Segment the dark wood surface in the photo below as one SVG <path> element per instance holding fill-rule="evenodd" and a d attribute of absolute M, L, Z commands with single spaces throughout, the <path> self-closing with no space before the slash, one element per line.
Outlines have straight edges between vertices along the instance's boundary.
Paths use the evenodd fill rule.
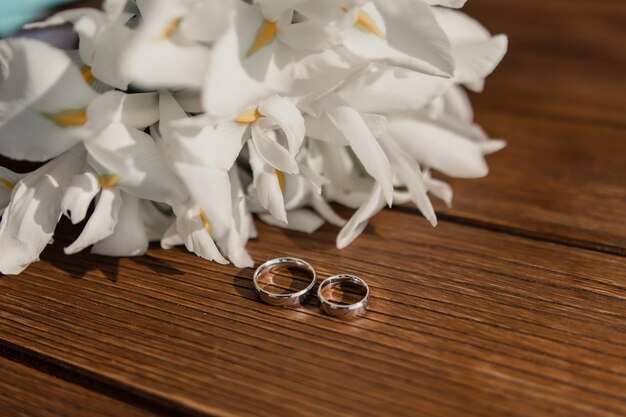
<path fill-rule="evenodd" d="M 505 151 L 490 157 L 490 176 L 476 181 L 453 181 L 455 196 L 453 209 L 439 209 L 460 221 L 523 235 L 625 255 L 626 251 L 626 120 L 626 43 L 619 40 L 626 38 L 626 3 L 620 0 L 555 0 L 551 1 L 533 0 L 469 0 L 466 11 L 485 24 L 494 33 L 509 33 L 510 42 L 509 53 L 495 73 L 488 79 L 485 92 L 471 97 L 476 106 L 477 119 L 492 136 L 507 139 L 509 146 Z"/>
<path fill-rule="evenodd" d="M 43 263 L 32 265 L 26 274 L 1 281 L 0 294 L 2 339 L 87 373 L 100 375 L 113 385 L 123 384 L 141 396 L 156 397 L 181 408 L 215 414 L 222 411 L 238 415 L 320 415 L 336 409 L 347 415 L 451 415 L 469 407 L 464 415 L 531 415 L 539 411 L 569 415 L 617 415 L 626 409 L 626 318 L 624 258 L 444 222 L 435 230 L 410 213 L 387 211 L 376 218 L 368 232 L 346 250 L 338 251 L 332 246 L 337 229 L 328 225 L 312 239 L 259 224 L 261 238 L 250 245 L 256 261 L 287 254 L 310 260 L 322 278 L 336 272 L 357 273 L 369 281 L 374 295 L 368 315 L 349 323 L 322 315 L 313 301 L 301 308 L 270 307 L 257 301 L 251 282 L 251 271 L 207 264 L 181 251 L 153 250 L 147 257 L 121 260 L 85 255 L 68 259 L 58 250 L 49 250 Z"/>
<path fill-rule="evenodd" d="M 65 381 L 14 361 L 0 356 L 0 414 L 4 417 L 24 417 L 34 415 L 52 417 L 90 416 L 99 417 L 116 417 L 123 416 L 134 417 L 151 416 L 150 412 L 135 407 L 128 404 Z"/>
<path fill-rule="evenodd" d="M 492 135 L 508 139 L 509 148 L 489 157 L 491 175 L 478 181 L 453 181 L 455 196 L 453 209 L 441 208 L 440 225 L 434 230 L 411 208 L 383 211 L 353 245 L 340 252 L 333 247 L 337 228 L 326 226 L 312 237 L 259 224 L 260 238 L 249 245 L 256 262 L 289 254 L 310 260 L 322 278 L 339 272 L 356 273 L 371 283 L 373 294 L 370 312 L 350 323 L 321 314 L 314 300 L 299 308 L 274 308 L 257 301 L 251 282 L 252 271 L 211 264 L 179 250 L 152 249 L 146 257 L 120 260 L 85 254 L 69 257 L 62 254 L 63 237 L 20 277 L 0 277 L 0 415 L 21 411 L 23 415 L 82 414 L 75 404 L 98 404 L 101 414 L 133 415 L 298 416 L 621 416 L 626 415 L 626 167 L 625 30 L 626 4 L 621 0 L 470 0 L 466 10 L 496 32 L 509 32 L 512 50 L 488 84 L 484 96 L 475 96 L 477 119 Z"/>
<path fill-rule="evenodd" d="M 455 192 L 452 209 L 446 209 L 441 203 L 437 209 L 444 219 L 463 222 L 503 231 L 622 255 L 626 253 L 626 129 L 576 123 L 569 121 L 555 121 L 551 119 L 483 111 L 477 117 L 494 137 L 505 137 L 509 145 L 504 151 L 489 156 L 490 174 L 485 178 L 474 180 L 451 180 Z"/>

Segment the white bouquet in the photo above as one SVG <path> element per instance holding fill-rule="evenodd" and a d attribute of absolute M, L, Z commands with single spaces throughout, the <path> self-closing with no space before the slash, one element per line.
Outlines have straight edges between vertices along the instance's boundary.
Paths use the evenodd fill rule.
<path fill-rule="evenodd" d="M 431 169 L 457 178 L 478 178 L 489 172 L 483 155 L 502 149 L 504 142 L 490 139 L 473 121 L 472 108 L 462 87 L 478 92 L 508 49 L 505 35 L 491 36 L 481 25 L 458 10 L 465 0 L 203 0 L 107 0 L 101 10 L 86 8 L 61 12 L 31 28 L 71 23 L 79 38 L 79 50 L 62 50 L 36 40 L 19 38 L 0 40 L 0 154 L 13 159 L 45 162 L 38 170 L 22 175 L 0 167 L 0 272 L 16 275 L 41 255 L 63 214 L 76 224 L 86 220 L 82 233 L 64 252 L 71 255 L 91 246 L 94 253 L 113 256 L 143 255 L 152 240 L 167 248 L 180 244 L 204 259 L 248 268 L 254 264 L 246 249 L 247 240 L 256 236 L 252 213 L 270 224 L 311 233 L 327 221 L 340 227 L 336 247 L 347 247 L 363 230 L 369 219 L 385 206 L 413 202 L 433 227 L 437 222 L 428 192 L 450 204 L 453 193 L 447 184 L 431 177 Z M 331 206 L 332 201 L 356 209 L 350 220 L 342 219 Z"/>

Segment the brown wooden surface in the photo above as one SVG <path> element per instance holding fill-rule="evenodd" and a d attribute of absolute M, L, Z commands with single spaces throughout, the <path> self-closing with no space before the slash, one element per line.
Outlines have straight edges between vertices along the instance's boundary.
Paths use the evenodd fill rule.
<path fill-rule="evenodd" d="M 91 416 L 98 417 L 117 417 L 124 416 L 133 417 L 150 416 L 149 412 L 134 407 L 109 397 L 70 383 L 38 371 L 16 362 L 0 357 L 0 414 L 4 417 L 24 417 L 33 415 L 33 411 L 37 410 L 37 415 L 53 417 Z"/>
<path fill-rule="evenodd" d="M 439 203 L 438 212 L 455 220 L 533 237 L 624 255 L 626 250 L 626 129 L 580 124 L 567 121 L 555 121 L 545 118 L 527 117 L 483 111 L 477 117 L 494 137 L 506 137 L 509 146 L 503 151 L 489 156 L 490 174 L 485 178 L 474 180 L 451 180 L 455 192 L 452 209 L 447 209 Z"/>
<path fill-rule="evenodd" d="M 488 79 L 485 93 L 472 96 L 479 121 L 492 136 L 506 139 L 509 145 L 506 150 L 489 158 L 491 172 L 489 178 L 473 181 L 453 181 L 455 196 L 452 210 L 441 208 L 440 213 L 448 214 L 455 220 L 529 236 L 620 254 L 626 254 L 626 93 L 626 31 L 626 3 L 621 0 L 550 0 L 469 0 L 465 10 L 482 22 L 494 33 L 508 33 L 510 40 L 509 52 L 496 72 Z"/>
<path fill-rule="evenodd" d="M 626 80 L 626 45 L 623 41 L 625 35 L 626 5 L 622 0 L 507 0 L 469 0 L 464 10 L 484 24 L 493 33 L 508 33 L 510 42 L 509 53 L 498 69 L 488 80 L 485 94 L 472 96 L 479 109 L 486 109 L 513 114 L 533 115 L 551 119 L 564 119 L 590 124 L 626 127 L 626 96 L 622 93 Z"/>
<path fill-rule="evenodd" d="M 626 410 L 626 318 L 624 258 L 447 223 L 434 230 L 411 214 L 387 211 L 376 218 L 369 231 L 347 250 L 337 251 L 333 246 L 336 229 L 328 225 L 313 238 L 260 225 L 261 238 L 250 245 L 256 261 L 282 255 L 301 256 L 315 265 L 321 277 L 338 272 L 357 273 L 369 281 L 374 295 L 370 312 L 351 323 L 322 316 L 314 302 L 295 309 L 272 308 L 257 301 L 251 283 L 251 271 L 208 264 L 180 251 L 153 250 L 148 257 L 119 260 L 90 256 L 66 258 L 60 251 L 48 251 L 44 262 L 32 266 L 26 274 L 1 280 L 0 293 L 2 339 L 111 381 L 195 411 L 244 415 L 321 415 L 337 410 L 346 415 L 439 415 L 479 415 L 534 415 L 540 411 L 563 415 L 617 415 Z"/>
<path fill-rule="evenodd" d="M 454 181 L 454 208 L 440 208 L 440 225 L 434 230 L 411 209 L 385 210 L 352 246 L 340 252 L 333 247 L 337 228 L 326 226 L 312 237 L 259 224 L 261 238 L 249 245 L 256 262 L 283 255 L 299 256 L 313 263 L 321 278 L 340 272 L 357 273 L 373 286 L 371 310 L 361 318 L 348 322 L 321 315 L 314 299 L 302 307 L 286 309 L 267 306 L 256 299 L 251 282 L 252 271 L 211 264 L 179 250 L 152 249 L 146 257 L 119 260 L 85 254 L 69 257 L 62 254 L 63 238 L 45 252 L 43 259 L 18 277 L 0 277 L 0 357 L 0 397 L 14 410 L 35 392 L 45 392 L 47 402 L 33 401 L 23 408 L 25 415 L 43 415 L 59 406 L 101 401 L 103 413 L 121 406 L 118 416 L 142 412 L 161 415 L 270 416 L 626 416 L 626 156 L 625 32 L 626 4 L 621 0 L 469 0 L 466 10 L 496 33 L 509 32 L 512 50 L 480 96 L 473 96 L 478 120 L 492 135 L 508 139 L 509 148 L 489 157 L 491 175 L 483 180 Z"/>

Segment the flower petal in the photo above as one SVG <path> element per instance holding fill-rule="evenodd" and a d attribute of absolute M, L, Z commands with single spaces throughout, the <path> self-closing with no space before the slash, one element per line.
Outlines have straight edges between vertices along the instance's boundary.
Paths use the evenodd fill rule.
<path fill-rule="evenodd" d="M 140 200 L 140 207 L 139 205 L 140 216 L 144 225 L 146 234 L 149 241 L 160 241 L 173 221 L 173 214 L 168 206 L 166 206 L 168 211 L 166 213 L 165 208 L 160 208 L 158 204 L 147 200 Z"/>
<path fill-rule="evenodd" d="M 449 176 L 461 178 L 477 178 L 484 177 L 489 171 L 480 146 L 471 140 L 439 125 L 415 118 L 401 117 L 389 118 L 387 129 L 389 134 L 401 147 L 424 167 L 436 169 Z"/>
<path fill-rule="evenodd" d="M 96 174 L 92 172 L 86 172 L 72 177 L 68 186 L 64 193 L 61 205 L 63 213 L 70 218 L 73 224 L 77 224 L 84 220 L 90 205 L 95 196 L 100 192 L 100 185 Z"/>
<path fill-rule="evenodd" d="M 168 228 L 163 236 L 161 240 L 161 247 L 164 249 L 170 249 L 176 246 L 184 245 L 184 242 L 178 233 L 177 224 L 177 220 L 174 220 Z"/>
<path fill-rule="evenodd" d="M 95 244 L 92 249 L 92 253 L 108 256 L 122 257 L 135 256 L 140 256 L 146 253 L 149 243 L 145 228 L 141 218 L 140 203 L 139 199 L 126 193 L 122 193 L 122 205 L 119 214 L 119 220 L 113 234 Z"/>
<path fill-rule="evenodd" d="M 208 167 L 180 162 L 176 162 L 175 167 L 176 171 L 180 177 L 184 179 L 186 187 L 192 197 L 202 209 L 210 220 L 216 237 L 220 239 L 226 234 L 231 222 L 232 210 L 231 191 L 229 177 L 227 171 L 220 169 L 206 168 Z"/>
<path fill-rule="evenodd" d="M 384 207 L 385 199 L 380 184 L 377 183 L 372 190 L 369 197 L 353 215 L 345 226 L 341 230 L 337 236 L 336 243 L 338 249 L 342 249 L 346 247 L 356 239 L 363 231 L 367 225 L 369 220 Z"/>
<path fill-rule="evenodd" d="M 482 80 L 494 71 L 506 53 L 508 45 L 508 38 L 504 35 L 499 35 L 492 38 L 487 41 L 471 45 L 455 48 L 453 54 L 457 67 L 455 71 L 455 79 L 458 83 L 467 84 L 470 89 L 476 92 L 481 92 L 483 85 Z M 473 82 L 481 81 L 475 88 Z"/>
<path fill-rule="evenodd" d="M 259 113 L 268 118 L 278 125 L 283 131 L 287 138 L 289 152 L 293 157 L 297 154 L 304 139 L 305 129 L 304 120 L 299 110 L 289 99 L 275 95 L 262 101 L 258 108 Z"/>
<path fill-rule="evenodd" d="M 248 253 L 245 248 L 247 240 L 256 234 L 251 214 L 248 210 L 244 194 L 239 177 L 238 169 L 235 165 L 229 172 L 229 176 L 233 203 L 233 213 L 232 222 L 226 237 L 220 241 L 220 248 L 234 265 L 239 268 L 254 267 L 254 262 Z"/>
<path fill-rule="evenodd" d="M 89 164 L 101 175 L 120 175 L 119 187 L 125 191 L 138 197 L 154 201 L 165 202 L 172 205 L 186 197 L 183 192 L 184 188 L 180 182 L 162 158 L 152 138 L 148 134 L 134 129 L 130 129 L 121 123 L 113 123 L 97 136 L 85 142 L 88 153 Z"/>
<path fill-rule="evenodd" d="M 291 48 L 298 49 L 311 50 L 329 48 L 340 44 L 343 39 L 343 34 L 337 27 L 327 24 L 321 24 L 315 21 L 305 21 L 287 25 L 280 28 L 278 34 L 279 39 Z"/>
<path fill-rule="evenodd" d="M 393 139 L 384 134 L 379 141 L 388 156 L 396 174 L 404 186 L 408 189 L 413 201 L 424 216 L 431 224 L 432 226 L 436 226 L 437 222 L 436 216 L 432 205 L 427 195 L 426 187 L 423 180 L 421 168 L 418 163 L 395 143 Z"/>
<path fill-rule="evenodd" d="M 348 31 L 343 45 L 353 53 L 365 59 L 388 63 L 392 65 L 427 74 L 444 77 L 452 76 L 454 67 L 448 39 L 437 23 L 429 7 L 420 1 L 410 0 L 398 0 L 391 2 L 387 0 L 375 0 L 374 5 L 370 2 L 361 8 L 379 31 L 384 34 L 384 39 L 376 32 L 363 30 L 356 27 Z"/>
<path fill-rule="evenodd" d="M 450 53 L 450 44 L 446 35 L 439 25 L 431 9 L 421 1 L 409 0 L 394 0 L 393 2 L 385 0 L 374 0 L 376 7 L 383 18 L 387 27 L 386 36 L 391 46 L 413 58 L 418 58 L 432 65 L 444 74 L 452 74 L 454 70 L 454 63 Z"/>
<path fill-rule="evenodd" d="M 346 220 L 339 216 L 326 201 L 322 196 L 318 195 L 313 195 L 311 199 L 311 207 L 326 221 L 332 224 L 337 226 L 342 227 L 346 224 Z"/>
<path fill-rule="evenodd" d="M 173 97 L 168 93 L 161 93 L 160 106 L 161 121 L 159 127 L 162 136 L 166 139 L 163 144 L 173 161 L 183 162 L 203 166 L 209 168 L 228 170 L 232 167 L 245 142 L 245 134 L 247 126 L 234 122 L 229 122 L 216 124 L 204 117 L 188 117 Z"/>
<path fill-rule="evenodd" d="M 466 123 L 471 123 L 474 118 L 473 108 L 468 96 L 464 89 L 458 86 L 454 86 L 449 89 L 443 97 L 445 110 L 446 114 L 453 118 Z"/>
<path fill-rule="evenodd" d="M 424 174 L 424 182 L 427 188 L 427 190 L 440 199 L 450 208 L 452 204 L 453 193 L 452 189 L 449 184 L 443 181 L 436 179 L 432 178 L 428 169 Z"/>
<path fill-rule="evenodd" d="M 269 134 L 274 134 L 274 132 L 268 132 L 257 122 L 252 125 L 252 136 L 254 147 L 265 161 L 274 168 L 287 173 L 294 174 L 298 173 L 299 168 L 294 156 L 278 143 L 276 139 L 270 137 Z"/>
<path fill-rule="evenodd" d="M 253 144 L 249 142 L 250 163 L 254 177 L 253 184 L 258 202 L 264 208 L 269 211 L 271 215 L 281 222 L 286 223 L 287 219 L 283 195 L 277 176 L 273 168 L 266 163 L 261 157 Z"/>
<path fill-rule="evenodd" d="M 313 142 L 321 155 L 323 163 L 322 171 L 325 177 L 329 179 L 329 183 L 325 188 L 325 196 L 329 202 L 337 202 L 343 205 L 353 208 L 358 208 L 371 192 L 374 180 L 359 167 L 358 163 L 349 152 L 349 148 L 345 147 L 334 146 L 326 143 L 317 141 Z"/>
<path fill-rule="evenodd" d="M 347 105 L 341 105 L 327 110 L 327 115 L 333 123 L 342 133 L 361 162 L 366 171 L 382 186 L 383 192 L 388 203 L 392 204 L 393 196 L 392 171 L 388 160 L 378 142 L 359 113 Z"/>
<path fill-rule="evenodd" d="M 84 138 L 89 133 L 84 127 L 84 111 L 91 100 L 98 95 L 87 85 L 78 69 L 64 52 L 39 41 L 27 39 L 10 39 L 0 41 L 0 66 L 1 70 L 0 95 L 0 153 L 14 159 L 25 159 L 35 161 L 44 161 L 63 153 Z M 68 122 L 66 126 L 62 126 L 61 119 L 55 120 L 55 116 L 69 111 L 82 112 L 81 122 L 75 125 Z"/>
<path fill-rule="evenodd" d="M 292 9 L 305 0 L 259 0 L 257 2 L 265 19 L 277 21 L 281 15 L 288 10 Z"/>
<path fill-rule="evenodd" d="M 133 31 L 122 22 L 117 21 L 113 21 L 99 27 L 96 35 L 93 40 L 94 42 L 94 53 L 91 61 L 83 61 L 87 64 L 91 66 L 93 74 L 95 78 L 109 85 L 125 91 L 133 80 L 124 72 L 121 64 L 122 60 L 120 45 L 127 45 L 133 35 Z M 75 28 L 80 35 L 83 26 L 87 24 L 92 25 L 98 25 L 97 21 L 89 22 L 89 18 L 84 17 L 76 23 Z M 80 49 L 82 49 L 83 42 L 81 37 Z"/>
<path fill-rule="evenodd" d="M 24 175 L 16 173 L 4 167 L 0 167 L 0 216 L 2 214 L 8 205 L 11 199 L 12 192 L 15 186 L 18 182 Z"/>
<path fill-rule="evenodd" d="M 443 30 L 448 38 L 452 49 L 467 45 L 470 45 L 486 41 L 491 37 L 490 32 L 477 21 L 466 14 L 460 11 L 441 8 L 432 8 L 435 17 L 440 26 Z"/>
<path fill-rule="evenodd" d="M 223 264 L 229 263 L 221 254 L 211 236 L 208 232 L 199 213 L 200 208 L 189 201 L 180 205 L 174 206 L 174 210 L 177 218 L 176 222 L 177 232 L 188 250 L 205 259 Z"/>
<path fill-rule="evenodd" d="M 89 125 L 93 130 L 98 131 L 106 127 L 112 122 L 119 122 L 129 127 L 143 129 L 157 122 L 159 118 L 158 95 L 155 93 L 148 93 L 128 94 L 118 91 L 110 91 L 101 95 L 91 102 L 88 107 Z"/>
<path fill-rule="evenodd" d="M 203 38 L 210 33 L 212 27 L 224 26 L 225 17 L 207 15 L 203 14 L 212 10 L 207 2 L 204 7 L 198 3 L 167 0 L 155 0 L 148 2 L 142 2 L 140 8 L 144 18 L 125 47 L 121 62 L 122 71 L 137 85 L 147 88 L 182 87 L 199 87 L 208 63 L 209 49 L 197 39 L 185 39 L 184 35 Z M 195 18 L 199 19 L 201 13 L 205 21 L 204 25 L 205 33 L 200 32 L 197 23 L 187 19 L 187 15 L 198 14 Z"/>
<path fill-rule="evenodd" d="M 424 0 L 425 2 L 426 3 L 432 6 L 441 6 L 453 8 L 459 8 L 463 7 L 467 0 Z"/>
<path fill-rule="evenodd" d="M 252 54 L 248 54 L 265 20 L 258 6 L 239 1 L 236 4 L 236 12 L 231 15 L 229 28 L 223 36 L 215 42 L 210 55 L 210 61 L 203 86 L 203 105 L 206 112 L 213 117 L 233 118 L 246 109 L 257 105 L 262 100 L 274 94 L 282 94 L 286 93 L 302 95 L 307 92 L 320 91 L 319 79 L 334 79 L 350 68 L 348 59 L 333 49 L 308 51 L 291 49 L 279 39 L 273 39 Z"/>
<path fill-rule="evenodd" d="M 335 145 L 342 146 L 347 146 L 349 143 L 342 131 L 338 129 L 326 113 L 322 113 L 321 115 L 317 116 L 308 115 L 304 117 L 306 129 L 306 136 Z"/>
<path fill-rule="evenodd" d="M 233 7 L 232 0 L 206 0 L 193 2 L 189 6 L 189 11 L 180 24 L 180 31 L 186 38 L 201 43 L 209 43 L 214 41 L 226 31 L 228 24 L 229 17 Z M 171 0 L 165 1 L 170 6 Z"/>
<path fill-rule="evenodd" d="M 435 98 L 443 94 L 452 84 L 453 80 L 440 77 L 435 77 L 400 68 L 396 68 L 384 66 L 380 66 L 374 70 L 363 71 L 359 77 L 355 77 L 352 81 L 343 86 L 338 94 L 358 111 L 381 114 L 413 111 L 417 111 L 421 109 Z"/>
<path fill-rule="evenodd" d="M 4 274 L 17 274 L 21 272 L 32 262 L 38 260 L 40 254 L 51 239 L 57 223 L 61 216 L 61 202 L 63 191 L 69 182 L 71 177 L 77 173 L 84 163 L 84 150 L 74 148 L 49 162 L 37 170 L 25 176 L 16 186 L 13 192 L 12 199 L 5 211 L 0 222 L 0 271 Z"/>
<path fill-rule="evenodd" d="M 117 189 L 103 188 L 100 194 L 94 210 L 78 238 L 70 245 L 64 249 L 65 254 L 74 254 L 79 252 L 91 245 L 102 240 L 111 235 L 114 231 L 118 222 L 118 216 L 122 203 L 121 191 Z"/>
<path fill-rule="evenodd" d="M 259 218 L 266 223 L 272 225 L 300 232 L 311 234 L 321 227 L 324 223 L 323 219 L 312 211 L 308 209 L 301 209 L 288 210 L 287 214 L 287 223 L 281 222 L 277 220 L 272 216 L 266 213 L 259 214 Z"/>

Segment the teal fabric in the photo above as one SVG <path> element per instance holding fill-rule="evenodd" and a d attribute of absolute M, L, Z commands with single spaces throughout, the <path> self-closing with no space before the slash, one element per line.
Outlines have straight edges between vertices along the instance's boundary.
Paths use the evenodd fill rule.
<path fill-rule="evenodd" d="M 41 18 L 49 8 L 65 3 L 71 2 L 73 0 L 0 0 L 0 36 L 5 36 L 20 29 L 24 24 Z"/>

